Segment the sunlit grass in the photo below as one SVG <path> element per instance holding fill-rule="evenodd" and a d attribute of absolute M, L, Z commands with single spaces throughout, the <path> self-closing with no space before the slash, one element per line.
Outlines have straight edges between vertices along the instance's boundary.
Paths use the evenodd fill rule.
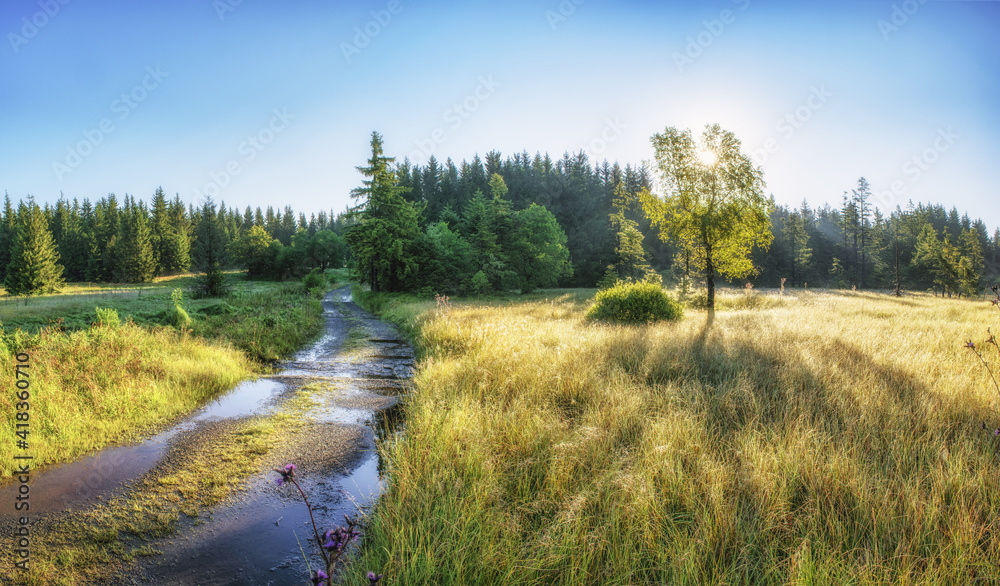
<path fill-rule="evenodd" d="M 250 376 L 252 364 L 242 354 L 228 345 L 213 343 L 165 328 L 150 330 L 127 323 L 118 328 L 95 327 L 89 330 L 64 333 L 44 331 L 38 335 L 7 333 L 0 341 L 0 369 L 11 377 L 12 389 L 15 369 L 15 352 L 25 351 L 29 356 L 30 435 L 28 444 L 36 466 L 51 463 L 69 461 L 92 450 L 133 439 L 139 434 L 153 430 Z M 0 434 L 14 439 L 15 425 L 15 395 L 10 392 L 0 395 Z M 13 462 L 14 441 L 0 442 L 0 461 Z M 9 476 L 12 470 L 4 468 L 0 477 Z"/>
<path fill-rule="evenodd" d="M 786 292 L 760 304 L 742 301 L 743 292 L 725 291 L 714 317 L 692 309 L 680 323 L 625 327 L 585 322 L 586 304 L 569 292 L 524 303 L 453 303 L 450 309 L 381 300 L 382 309 L 410 325 L 424 356 L 405 408 L 406 434 L 383 447 L 390 481 L 369 522 L 367 545 L 353 567 L 379 570 L 394 584 L 636 584 L 771 583 L 951 584 L 1000 581 L 1000 441 L 980 429 L 980 421 L 1000 425 L 998 397 L 981 366 L 961 345 L 967 338 L 982 339 L 1000 319 L 985 303 L 910 296 L 901 299 L 872 293 Z"/>

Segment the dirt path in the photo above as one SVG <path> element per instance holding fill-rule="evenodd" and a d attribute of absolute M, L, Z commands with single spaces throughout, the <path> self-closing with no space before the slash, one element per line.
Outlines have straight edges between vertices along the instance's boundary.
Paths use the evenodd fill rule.
<path fill-rule="evenodd" d="M 211 508 L 179 516 L 173 535 L 144 544 L 152 555 L 126 565 L 111 582 L 123 584 L 308 584 L 305 552 L 313 569 L 321 562 L 310 539 L 313 534 L 308 512 L 293 486 L 277 487 L 274 469 L 290 462 L 297 464 L 300 483 L 311 503 L 320 532 L 343 524 L 343 515 L 359 516 L 381 492 L 381 466 L 374 446 L 378 435 L 396 430 L 395 407 L 413 370 L 413 354 L 396 329 L 351 302 L 349 286 L 329 292 L 323 302 L 326 325 L 323 337 L 279 366 L 277 373 L 242 385 L 142 445 L 117 448 L 45 472 L 32 482 L 33 510 L 40 511 L 39 527 L 81 518 L 114 497 L 127 506 L 143 483 L 164 484 L 192 469 L 186 456 L 217 437 L 228 437 L 244 422 L 266 420 L 295 431 L 277 431 L 278 445 L 263 457 L 263 465 L 243 483 L 242 489 Z M 46 495 L 35 506 L 34 495 Z"/>

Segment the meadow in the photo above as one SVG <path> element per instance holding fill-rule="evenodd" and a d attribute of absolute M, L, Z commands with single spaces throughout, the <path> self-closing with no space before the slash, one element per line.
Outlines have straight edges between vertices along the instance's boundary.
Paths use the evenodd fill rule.
<path fill-rule="evenodd" d="M 902 298 L 867 292 L 722 292 L 716 313 L 689 308 L 681 322 L 636 326 L 606 325 L 585 320 L 590 292 L 558 291 L 526 301 L 453 301 L 448 307 L 410 297 L 363 294 L 357 296 L 411 333 L 422 356 L 414 390 L 405 402 L 405 431 L 382 445 L 389 485 L 368 519 L 365 541 L 352 568 L 379 568 L 388 584 L 928 584 L 995 583 L 1000 580 L 1000 444 L 991 431 L 1000 425 L 1000 395 L 965 341 L 981 344 L 1000 316 L 988 303 L 909 294 Z M 344 583 L 363 584 L 362 571 L 348 571 Z M 984 355 L 996 366 L 996 351 Z"/>

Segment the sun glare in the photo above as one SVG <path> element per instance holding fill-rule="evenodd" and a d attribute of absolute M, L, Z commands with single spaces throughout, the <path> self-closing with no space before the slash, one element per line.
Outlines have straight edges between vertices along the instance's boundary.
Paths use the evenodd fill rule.
<path fill-rule="evenodd" d="M 703 164 L 707 166 L 711 166 L 715 164 L 717 160 L 717 156 L 715 152 L 708 149 L 706 149 L 699 152 L 699 158 Z"/>

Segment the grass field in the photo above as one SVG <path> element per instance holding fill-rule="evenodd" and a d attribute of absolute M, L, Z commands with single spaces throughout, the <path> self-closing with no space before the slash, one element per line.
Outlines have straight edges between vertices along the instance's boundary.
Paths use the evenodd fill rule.
<path fill-rule="evenodd" d="M 449 310 L 431 303 L 377 296 L 368 300 L 412 332 L 422 355 L 415 391 L 405 402 L 406 433 L 382 447 L 389 472 L 389 486 L 371 515 L 365 544 L 352 568 L 378 569 L 390 584 L 983 584 L 1000 582 L 1000 441 L 990 432 L 1000 425 L 1000 397 L 979 361 L 963 344 L 969 338 L 981 343 L 1000 316 L 988 303 L 910 295 L 900 299 L 875 293 L 819 292 L 760 295 L 758 300 L 732 290 L 722 294 L 715 314 L 691 309 L 680 323 L 630 327 L 600 325 L 584 320 L 588 296 L 565 292 L 525 302 L 457 303 Z M 365 584 L 361 570 L 345 573 L 348 584 Z"/>

